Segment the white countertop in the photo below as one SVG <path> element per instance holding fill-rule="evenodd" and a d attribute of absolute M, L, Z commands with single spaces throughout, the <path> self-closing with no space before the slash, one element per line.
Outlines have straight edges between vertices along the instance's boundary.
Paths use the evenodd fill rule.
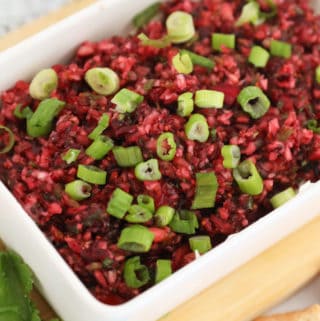
<path fill-rule="evenodd" d="M 56 9 L 65 3 L 69 2 L 69 0 L 0 0 L 0 36 L 35 18 L 45 14 L 51 11 Z"/>

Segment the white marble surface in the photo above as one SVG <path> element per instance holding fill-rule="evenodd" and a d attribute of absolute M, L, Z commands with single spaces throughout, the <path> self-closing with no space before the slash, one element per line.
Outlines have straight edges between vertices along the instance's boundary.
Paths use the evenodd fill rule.
<path fill-rule="evenodd" d="M 63 4 L 68 2 L 70 0 L 0 0 L 0 36 L 17 27 L 35 18 L 45 14 L 59 7 Z"/>

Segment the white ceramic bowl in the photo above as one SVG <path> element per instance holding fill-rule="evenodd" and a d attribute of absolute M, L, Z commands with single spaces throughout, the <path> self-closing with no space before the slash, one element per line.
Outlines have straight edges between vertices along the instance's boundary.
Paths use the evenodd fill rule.
<path fill-rule="evenodd" d="M 231 236 L 228 240 L 194 262 L 183 268 L 167 279 L 127 303 L 117 306 L 108 306 L 97 301 L 84 286 L 3 184 L 0 182 L 0 236 L 9 247 L 20 253 L 36 274 L 38 287 L 61 317 L 66 321 L 142 321 L 150 321 L 155 320 L 243 264 L 316 216 L 320 213 L 320 182 L 308 186 L 295 198 L 236 235 Z M 66 60 L 74 53 L 74 49 L 84 40 L 89 39 L 93 40 L 125 32 L 133 15 L 155 0 L 106 0 L 97 3 L 62 21 L 0 54 L 0 90 L 8 89 L 17 79 L 28 79 L 41 68 Z"/>

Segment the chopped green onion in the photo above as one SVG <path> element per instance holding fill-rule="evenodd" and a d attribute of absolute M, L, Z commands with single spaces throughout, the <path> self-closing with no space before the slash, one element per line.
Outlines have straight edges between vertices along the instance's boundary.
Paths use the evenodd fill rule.
<path fill-rule="evenodd" d="M 189 243 L 190 247 L 193 251 L 197 251 L 201 254 L 203 254 L 209 251 L 212 247 L 211 240 L 209 236 L 195 236 L 189 238 Z"/>
<path fill-rule="evenodd" d="M 0 125 L 0 134 L 2 130 L 4 132 L 6 133 L 3 133 L 8 135 L 8 137 L 7 142 L 3 142 L 3 139 L 1 139 L 0 149 L 0 153 L 0 154 L 4 154 L 10 152 L 13 147 L 15 143 L 15 138 L 13 133 L 11 129 L 5 126 Z M 4 147 L 1 146 L 4 145 Z"/>
<path fill-rule="evenodd" d="M 130 258 L 125 262 L 123 274 L 126 285 L 131 288 L 139 288 L 148 283 L 150 279 L 150 275 L 147 266 L 141 264 L 140 259 L 140 257 L 136 256 L 131 258 Z"/>
<path fill-rule="evenodd" d="M 250 160 L 246 160 L 241 163 L 234 169 L 233 170 L 233 176 L 242 192 L 251 195 L 258 195 L 262 193 L 263 189 L 263 181 L 254 163 Z"/>
<path fill-rule="evenodd" d="M 240 148 L 236 145 L 226 145 L 222 147 L 221 152 L 222 155 L 224 159 L 223 162 L 223 166 L 226 168 L 236 168 L 238 165 L 240 161 L 241 155 Z"/>
<path fill-rule="evenodd" d="M 77 175 L 77 177 L 89 183 L 100 185 L 105 185 L 106 183 L 107 172 L 95 166 L 91 165 L 82 165 L 82 164 L 78 166 Z"/>
<path fill-rule="evenodd" d="M 127 251 L 139 253 L 144 253 L 149 251 L 151 247 L 154 238 L 154 234 L 147 228 L 141 225 L 131 225 L 131 226 L 124 228 L 121 232 L 117 245 L 119 248 Z"/>
<path fill-rule="evenodd" d="M 250 53 L 248 60 L 251 63 L 256 67 L 259 68 L 265 68 L 269 60 L 270 56 L 269 52 L 262 47 L 258 46 L 253 46 Z"/>
<path fill-rule="evenodd" d="M 62 157 L 62 158 L 68 165 L 76 161 L 81 151 L 78 149 L 69 149 Z"/>
<path fill-rule="evenodd" d="M 217 136 L 217 131 L 214 127 L 212 130 L 211 128 L 210 134 L 211 138 L 213 141 L 216 140 Z"/>
<path fill-rule="evenodd" d="M 133 200 L 133 196 L 119 188 L 116 188 L 113 192 L 109 201 L 108 204 L 106 211 L 111 215 L 119 219 L 122 219 L 125 215 L 129 209 L 131 205 Z"/>
<path fill-rule="evenodd" d="M 202 108 L 222 108 L 223 106 L 224 100 L 224 96 L 225 96 L 223 92 L 212 90 L 197 90 L 195 94 L 195 103 L 197 107 Z"/>
<path fill-rule="evenodd" d="M 73 200 L 80 201 L 89 198 L 91 195 L 91 189 L 92 191 L 91 185 L 81 180 L 76 180 L 74 181 L 69 183 L 65 185 L 65 191 Z"/>
<path fill-rule="evenodd" d="M 33 112 L 30 107 L 24 107 L 22 111 L 22 105 L 20 104 L 18 104 L 14 111 L 14 116 L 18 118 L 19 119 L 27 119 L 32 117 L 33 113 Z"/>
<path fill-rule="evenodd" d="M 177 114 L 183 117 L 189 116 L 193 111 L 194 107 L 193 94 L 192 92 L 186 92 L 178 96 L 178 103 Z"/>
<path fill-rule="evenodd" d="M 172 270 L 171 261 L 172 260 L 158 259 L 156 263 L 155 279 L 155 283 L 158 283 L 162 281 L 166 278 L 170 276 L 172 274 Z"/>
<path fill-rule="evenodd" d="M 145 181 L 151 181 L 160 180 L 162 176 L 160 171 L 159 169 L 158 160 L 156 159 L 149 159 L 148 161 L 140 163 L 135 167 L 135 175 L 138 180 Z"/>
<path fill-rule="evenodd" d="M 175 213 L 175 209 L 169 206 L 164 205 L 160 207 L 159 207 L 156 212 L 155 215 L 155 221 L 157 226 L 162 227 L 167 226 L 171 221 L 172 220 Z"/>
<path fill-rule="evenodd" d="M 191 59 L 189 55 L 188 54 L 184 54 L 178 53 L 172 58 L 172 62 L 174 67 L 177 71 L 179 73 L 184 74 L 188 74 L 192 73 L 193 69 L 193 64 Z"/>
<path fill-rule="evenodd" d="M 292 45 L 289 43 L 281 41 L 276 40 L 272 40 L 271 42 L 270 49 L 271 54 L 274 56 L 285 58 L 290 58 L 292 54 Z"/>
<path fill-rule="evenodd" d="M 267 0 L 267 2 L 270 8 L 269 7 L 270 11 L 268 12 L 260 12 L 260 15 L 261 19 L 268 19 L 273 17 L 277 15 L 278 11 L 278 10 L 277 6 L 274 0 Z"/>
<path fill-rule="evenodd" d="M 319 65 L 316 69 L 315 74 L 315 79 L 318 85 L 319 83 L 320 85 L 320 67 Z"/>
<path fill-rule="evenodd" d="M 172 13 L 171 13 L 167 19 L 166 22 L 167 33 L 173 43 L 183 43 L 188 41 L 194 37 L 195 33 L 195 29 L 193 19 L 193 17 L 189 14 L 185 12 L 181 11 L 176 11 Z"/>
<path fill-rule="evenodd" d="M 236 23 L 236 26 L 240 26 L 247 23 L 251 23 L 255 25 L 263 22 L 264 21 L 260 19 L 260 7 L 258 3 L 254 1 L 252 1 L 243 6 L 241 14 L 239 18 Z"/>
<path fill-rule="evenodd" d="M 110 116 L 107 114 L 103 114 L 100 119 L 99 118 L 98 124 L 94 130 L 90 133 L 88 137 L 92 140 L 94 140 L 98 138 L 103 132 L 104 130 L 108 128 L 110 119 Z"/>
<path fill-rule="evenodd" d="M 147 209 L 153 213 L 155 212 L 155 205 L 154 200 L 151 196 L 143 194 L 139 194 L 141 195 L 138 195 L 137 200 L 138 205 Z"/>
<path fill-rule="evenodd" d="M 125 220 L 130 223 L 144 223 L 149 221 L 152 217 L 153 216 L 151 211 L 150 211 L 146 208 L 139 205 L 133 205 L 129 208 L 128 213 L 125 217 Z"/>
<path fill-rule="evenodd" d="M 57 88 L 58 84 L 58 78 L 57 74 L 54 69 L 49 68 L 51 69 L 44 69 L 37 73 L 30 83 L 29 90 L 30 96 L 35 99 L 42 100 L 48 98 L 55 89 Z"/>
<path fill-rule="evenodd" d="M 180 210 L 175 213 L 169 225 L 174 232 L 186 234 L 194 234 L 196 230 L 199 226 L 197 217 L 193 211 L 184 210 Z"/>
<path fill-rule="evenodd" d="M 212 36 L 212 48 L 217 51 L 221 51 L 223 47 L 234 49 L 235 47 L 235 42 L 236 38 L 234 34 L 230 34 L 214 33 Z"/>
<path fill-rule="evenodd" d="M 107 257 L 103 260 L 103 261 L 102 263 L 104 268 L 111 268 L 114 262 L 111 258 Z"/>
<path fill-rule="evenodd" d="M 193 52 L 188 50 L 183 49 L 179 51 L 182 54 L 188 54 L 191 60 L 194 65 L 198 65 L 206 68 L 211 69 L 215 66 L 215 64 L 213 60 L 203 56 L 197 54 Z"/>
<path fill-rule="evenodd" d="M 88 70 L 85 74 L 85 79 L 88 84 L 91 88 L 92 90 L 101 95 L 105 95 L 105 96 L 113 94 L 118 91 L 118 90 L 120 86 L 120 81 L 119 77 L 113 70 L 109 68 L 96 67 Z"/>
<path fill-rule="evenodd" d="M 308 129 L 314 131 L 312 132 L 316 133 L 320 134 L 320 125 L 318 128 L 318 121 L 315 119 L 310 119 L 312 120 L 308 120 L 307 123 L 307 127 Z"/>
<path fill-rule="evenodd" d="M 176 152 L 176 144 L 174 139 L 174 135 L 170 132 L 165 132 L 167 133 L 163 133 L 158 137 L 157 142 L 157 154 L 159 158 L 166 161 L 170 161 L 174 159 Z"/>
<path fill-rule="evenodd" d="M 295 190 L 291 187 L 273 196 L 270 200 L 271 204 L 272 204 L 273 208 L 277 208 L 296 196 L 296 194 Z"/>
<path fill-rule="evenodd" d="M 141 150 L 139 146 L 133 146 L 127 147 L 115 146 L 112 151 L 118 166 L 123 167 L 130 167 L 135 166 L 140 163 L 143 162 L 143 156 Z"/>
<path fill-rule="evenodd" d="M 138 38 L 144 46 L 148 46 L 161 49 L 164 48 L 165 48 L 171 45 L 171 39 L 167 36 L 165 36 L 159 39 L 151 39 L 143 33 L 142 33 L 138 35 Z"/>
<path fill-rule="evenodd" d="M 266 114 L 269 109 L 271 104 L 269 99 L 263 92 L 259 87 L 253 86 L 249 86 L 242 89 L 237 98 L 238 103 L 241 105 L 242 109 L 250 115 L 253 119 L 257 119 L 261 117 L 265 114 Z"/>
<path fill-rule="evenodd" d="M 196 190 L 194 199 L 192 205 L 191 209 L 196 209 L 213 208 L 215 204 L 216 195 L 218 188 L 218 182 L 216 176 L 214 172 L 209 172 L 205 173 L 196 173 Z"/>
<path fill-rule="evenodd" d="M 86 149 L 85 153 L 89 156 L 96 160 L 100 160 L 104 158 L 114 146 L 113 141 L 112 139 L 106 136 L 102 135 L 98 136 L 96 140 Z"/>
<path fill-rule="evenodd" d="M 32 115 L 33 116 L 27 119 L 27 132 L 29 136 L 36 137 L 40 137 L 47 136 L 51 132 L 54 118 L 58 115 L 65 105 L 65 102 L 59 100 L 54 98 L 52 98 L 41 101 L 36 110 Z"/>
<path fill-rule="evenodd" d="M 129 113 L 133 112 L 143 101 L 145 97 L 125 88 L 123 88 L 115 95 L 111 101 L 113 103 L 116 105 L 116 110 L 120 113 Z"/>
<path fill-rule="evenodd" d="M 205 142 L 208 140 L 209 136 L 209 129 L 208 124 L 206 119 L 203 115 L 199 114 L 192 114 L 185 126 L 185 131 L 187 138 L 191 140 L 195 140 L 201 142 Z"/>
<path fill-rule="evenodd" d="M 136 15 L 135 15 L 133 19 L 133 23 L 136 28 L 140 28 L 147 24 L 159 11 L 161 4 L 160 2 L 157 2 L 152 4 Z"/>

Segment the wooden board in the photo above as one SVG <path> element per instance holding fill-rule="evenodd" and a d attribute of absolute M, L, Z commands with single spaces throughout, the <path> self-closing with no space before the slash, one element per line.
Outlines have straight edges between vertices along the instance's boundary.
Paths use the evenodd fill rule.
<path fill-rule="evenodd" d="M 247 321 L 272 306 L 292 293 L 316 275 L 320 269 L 320 252 L 318 248 L 320 241 L 320 217 L 319 217 L 298 231 L 263 253 L 236 271 L 210 287 L 192 299 L 182 305 L 161 319 L 161 321 L 194 321 L 198 320 L 205 321 Z M 76 0 L 63 8 L 23 27 L 16 31 L 10 33 L 0 40 L 0 50 L 7 48 L 61 19 L 94 2 L 94 0 Z M 48 321 L 55 316 L 53 311 L 37 291 L 33 291 L 32 296 L 41 312 L 43 320 Z"/>

